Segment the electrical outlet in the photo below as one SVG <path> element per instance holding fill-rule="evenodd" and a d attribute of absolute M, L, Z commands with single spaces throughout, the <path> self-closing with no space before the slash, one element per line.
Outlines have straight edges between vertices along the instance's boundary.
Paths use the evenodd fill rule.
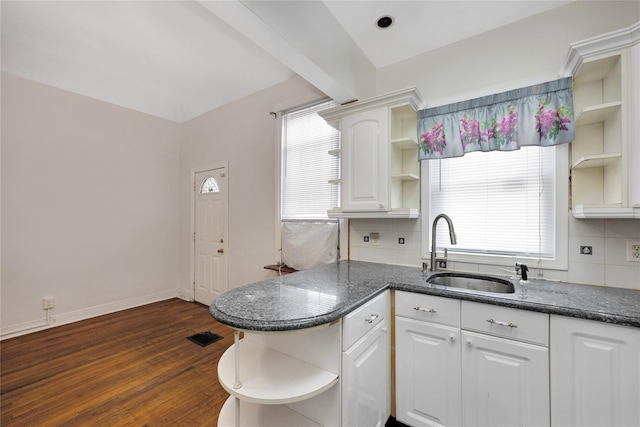
<path fill-rule="evenodd" d="M 370 232 L 369 235 L 371 240 L 372 246 L 373 244 L 375 246 L 380 245 L 380 233 L 378 232 Z"/>
<path fill-rule="evenodd" d="M 44 298 L 43 299 L 43 309 L 45 309 L 45 310 L 54 308 L 54 297 L 46 297 Z"/>
<path fill-rule="evenodd" d="M 627 261 L 636 262 L 640 262 L 640 240 L 627 240 Z"/>

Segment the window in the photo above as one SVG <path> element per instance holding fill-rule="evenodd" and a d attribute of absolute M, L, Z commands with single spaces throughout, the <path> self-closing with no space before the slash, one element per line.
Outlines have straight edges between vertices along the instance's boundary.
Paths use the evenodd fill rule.
<path fill-rule="evenodd" d="M 203 183 L 201 187 L 200 192 L 202 194 L 219 192 L 219 188 L 216 180 L 212 177 L 208 177 Z"/>
<path fill-rule="evenodd" d="M 567 147 L 523 147 L 519 150 L 506 152 L 497 151 L 468 153 L 462 157 L 428 161 L 428 178 L 423 185 L 423 197 L 428 199 L 428 210 L 423 217 L 424 234 L 430 233 L 433 218 L 441 212 L 451 216 L 457 236 L 457 245 L 450 244 L 446 225 L 439 225 L 436 234 L 436 247 L 441 251 L 447 246 L 451 260 L 481 263 L 512 264 L 514 259 L 535 259 L 539 267 L 566 268 L 566 237 L 557 232 L 567 220 Z M 428 253 L 431 249 L 429 244 L 422 253 Z"/>
<path fill-rule="evenodd" d="M 337 261 L 339 257 L 339 223 L 328 218 L 327 211 L 338 206 L 339 190 L 338 182 L 339 172 L 339 158 L 336 154 L 340 145 L 339 131 L 329 125 L 316 112 L 338 105 L 334 102 L 329 100 L 286 112 L 282 117 L 282 140 L 280 164 L 281 187 L 280 192 L 280 234 L 279 239 L 280 261 L 290 267 L 299 270 Z"/>
<path fill-rule="evenodd" d="M 334 101 L 329 100 L 284 113 L 282 135 L 281 170 L 281 216 L 283 220 L 295 219 L 324 220 L 328 219 L 326 211 L 338 206 L 339 188 L 335 183 L 339 176 L 339 158 L 328 153 L 339 148 L 339 132 L 318 115 L 317 112 L 337 105 Z"/>

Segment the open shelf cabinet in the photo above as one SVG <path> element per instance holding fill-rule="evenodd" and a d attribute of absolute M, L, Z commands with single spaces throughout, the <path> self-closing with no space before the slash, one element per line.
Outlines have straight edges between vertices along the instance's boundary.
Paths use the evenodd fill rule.
<path fill-rule="evenodd" d="M 390 191 L 391 199 L 391 209 L 418 209 L 420 205 L 420 170 L 418 158 L 419 146 L 417 140 L 417 113 L 410 105 L 406 104 L 390 108 L 390 153 L 391 187 Z"/>
<path fill-rule="evenodd" d="M 576 138 L 572 147 L 572 196 L 573 206 L 622 206 L 626 204 L 626 165 L 624 161 L 627 148 L 626 139 L 626 114 L 626 72 L 627 64 L 626 51 L 586 61 L 574 78 L 574 107 L 576 111 Z"/>
<path fill-rule="evenodd" d="M 298 331 L 274 332 L 256 332 L 244 331 L 244 338 L 238 339 L 239 330 L 233 333 L 237 337 L 233 345 L 226 350 L 218 364 L 218 377 L 221 385 L 231 396 L 227 399 L 219 416 L 218 426 L 268 426 L 272 425 L 309 426 L 340 425 L 340 392 L 339 388 L 341 347 L 340 321 L 329 324 Z"/>
<path fill-rule="evenodd" d="M 577 218 L 640 218 L 640 183 L 634 183 L 635 170 L 640 166 L 638 126 L 638 97 L 640 81 L 638 65 L 639 61 L 640 22 L 629 27 L 571 44 L 567 57 L 560 71 L 560 75 L 573 77 L 573 95 L 576 124 L 576 138 L 571 144 L 571 207 L 573 216 Z"/>

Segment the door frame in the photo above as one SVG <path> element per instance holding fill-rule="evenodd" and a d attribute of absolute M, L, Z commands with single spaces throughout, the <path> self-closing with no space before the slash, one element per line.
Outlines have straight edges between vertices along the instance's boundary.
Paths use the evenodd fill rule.
<path fill-rule="evenodd" d="M 229 207 L 229 161 L 222 161 L 216 163 L 198 166 L 191 169 L 190 178 L 190 219 L 190 232 L 189 236 L 190 242 L 190 283 L 189 287 L 191 295 L 190 300 L 195 301 L 195 239 L 196 207 L 196 192 L 197 188 L 195 180 L 196 174 L 199 173 L 222 168 L 225 168 L 227 179 L 227 191 L 223 198 L 227 208 L 227 223 L 224 232 L 224 239 L 226 243 L 227 251 L 226 261 L 225 265 L 226 289 L 228 289 L 229 281 L 229 217 L 228 213 Z"/>

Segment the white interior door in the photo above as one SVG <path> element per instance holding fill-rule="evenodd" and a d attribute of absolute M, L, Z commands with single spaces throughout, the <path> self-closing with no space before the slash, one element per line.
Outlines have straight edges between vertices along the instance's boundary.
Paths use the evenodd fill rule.
<path fill-rule="evenodd" d="M 198 302 L 208 305 L 217 297 L 228 289 L 227 263 L 228 209 L 228 180 L 226 167 L 223 167 L 195 173 L 194 243 L 194 298 Z"/>

